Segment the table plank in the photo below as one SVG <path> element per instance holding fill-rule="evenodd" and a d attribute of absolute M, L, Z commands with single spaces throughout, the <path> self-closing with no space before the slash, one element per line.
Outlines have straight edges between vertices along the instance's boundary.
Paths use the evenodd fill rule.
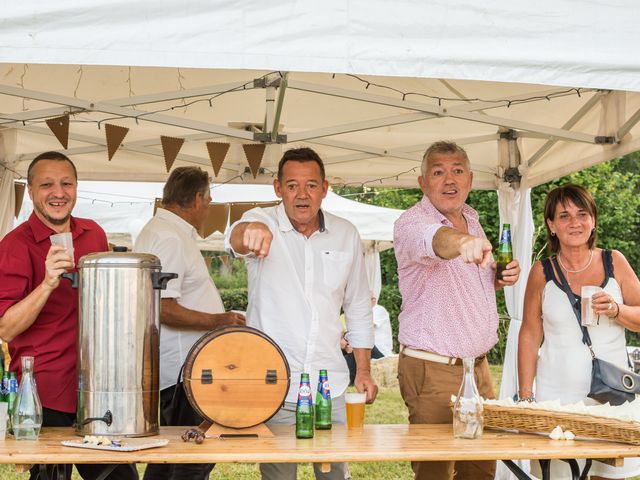
<path fill-rule="evenodd" d="M 8 438 L 0 444 L 0 463 L 12 464 L 59 463 L 205 463 L 316 462 L 325 463 L 341 461 L 356 462 L 383 461 L 512 459 L 569 458 L 617 459 L 640 456 L 640 446 L 609 442 L 584 440 L 566 441 L 555 441 L 543 436 L 486 430 L 482 438 L 474 440 L 453 439 L 451 425 L 366 425 L 362 430 L 348 430 L 342 426 L 336 426 L 330 431 L 317 431 L 313 439 L 296 439 L 292 426 L 273 426 L 274 438 L 207 439 L 202 445 L 183 441 L 180 437 L 186 427 L 162 427 L 158 438 L 169 438 L 169 444 L 164 447 L 132 452 L 116 452 L 65 447 L 59 443 L 63 440 L 78 439 L 70 428 L 43 428 L 38 441 L 18 441 Z"/>

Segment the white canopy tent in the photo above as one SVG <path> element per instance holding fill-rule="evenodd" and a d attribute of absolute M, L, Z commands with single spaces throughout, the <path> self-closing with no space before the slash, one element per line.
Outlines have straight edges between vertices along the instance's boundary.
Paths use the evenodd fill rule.
<path fill-rule="evenodd" d="M 166 175 L 159 135 L 186 138 L 175 165 L 196 164 L 210 168 L 204 141 L 226 141 L 232 143 L 217 180 L 221 182 L 270 183 L 281 149 L 309 144 L 325 159 L 330 182 L 415 187 L 422 152 L 430 142 L 447 137 L 465 146 L 471 158 L 475 188 L 499 189 L 501 218 L 513 224 L 514 243 L 527 278 L 532 232 L 529 189 L 548 180 L 640 149 L 640 67 L 636 51 L 640 41 L 640 6 L 633 0 L 606 2 L 595 0 L 542 0 L 534 4 L 501 0 L 478 6 L 477 2 L 400 0 L 396 2 L 331 0 L 321 3 L 284 0 L 269 3 L 190 0 L 183 2 L 161 0 L 132 2 L 68 0 L 54 3 L 16 2 L 4 6 L 0 42 L 0 161 L 4 168 L 0 204 L 11 207 L 12 191 L 6 177 L 22 176 L 35 153 L 61 148 L 42 120 L 71 113 L 69 153 L 77 164 L 81 179 L 164 180 Z M 520 323 L 524 280 L 507 295 L 512 322 L 501 395 L 515 392 L 515 351 L 513 343 Z M 246 170 L 241 143 L 265 143 L 267 147 L 260 172 L 255 180 Z M 130 127 L 130 132 L 111 162 L 107 160 L 103 123 Z M 0 228 L 7 228 L 6 215 L 0 215 Z"/>

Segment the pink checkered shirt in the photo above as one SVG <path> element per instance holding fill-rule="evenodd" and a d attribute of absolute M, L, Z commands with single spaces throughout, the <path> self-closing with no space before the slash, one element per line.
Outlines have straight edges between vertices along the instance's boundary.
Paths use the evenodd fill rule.
<path fill-rule="evenodd" d="M 458 257 L 452 260 L 441 259 L 433 251 L 432 242 L 436 231 L 443 226 L 454 227 L 435 207 L 425 195 L 421 201 L 400 216 L 394 226 L 394 248 L 398 264 L 399 286 L 402 297 L 402 308 L 399 317 L 399 343 L 408 347 L 458 358 L 482 356 L 497 342 L 498 316 L 496 306 L 494 281 L 495 273 L 491 267 L 481 268 L 475 264 L 466 264 Z M 463 211 L 471 235 L 485 237 L 476 211 L 465 204 Z"/>

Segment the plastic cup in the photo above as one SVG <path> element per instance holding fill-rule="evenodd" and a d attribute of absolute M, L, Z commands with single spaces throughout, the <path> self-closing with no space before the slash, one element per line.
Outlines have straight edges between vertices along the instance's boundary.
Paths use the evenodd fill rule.
<path fill-rule="evenodd" d="M 345 397 L 347 420 L 347 426 L 349 429 L 362 428 L 364 424 L 365 405 L 366 399 L 366 393 L 356 393 L 346 392 Z"/>
<path fill-rule="evenodd" d="M 2 441 L 6 438 L 6 434 L 8 414 L 8 402 L 0 402 L 0 441 Z"/>
<path fill-rule="evenodd" d="M 67 253 L 71 258 L 74 262 L 74 252 L 73 241 L 71 232 L 65 232 L 63 233 L 55 234 L 50 236 L 50 240 L 52 245 L 57 245 L 65 247 Z"/>
<path fill-rule="evenodd" d="M 603 290 L 597 286 L 583 286 L 581 290 L 581 322 L 582 326 L 592 326 L 597 325 L 598 321 L 598 315 L 595 314 L 592 307 L 592 295 Z"/>

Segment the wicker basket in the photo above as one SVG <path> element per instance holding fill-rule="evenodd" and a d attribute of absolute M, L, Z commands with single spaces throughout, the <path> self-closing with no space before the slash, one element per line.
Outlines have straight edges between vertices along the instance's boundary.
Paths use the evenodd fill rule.
<path fill-rule="evenodd" d="M 484 404 L 484 426 L 488 428 L 515 430 L 527 432 L 548 434 L 558 425 L 564 430 L 570 430 L 578 437 L 593 438 L 640 445 L 640 423 L 623 421 L 619 420 L 592 416 L 585 414 L 577 414 L 519 407 L 510 407 Z"/>

